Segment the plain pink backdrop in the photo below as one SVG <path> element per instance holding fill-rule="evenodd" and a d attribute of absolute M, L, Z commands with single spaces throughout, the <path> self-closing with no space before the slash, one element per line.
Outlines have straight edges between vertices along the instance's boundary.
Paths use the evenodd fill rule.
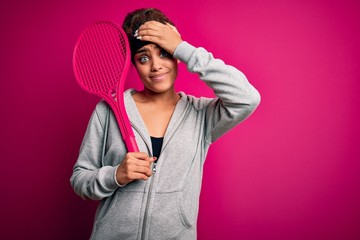
<path fill-rule="evenodd" d="M 184 39 L 196 46 L 202 46 L 219 58 L 243 71 L 262 96 L 261 105 L 252 117 L 212 145 L 205 167 L 198 226 L 198 238 L 202 240 L 223 239 L 240 239 L 253 240 L 264 239 L 291 240 L 302 239 L 351 240 L 360 239 L 360 147 L 359 100 L 360 80 L 359 76 L 360 8 L 358 1 L 341 0 L 331 1 L 251 1 L 200 0 L 196 1 L 114 1 L 41 1 L 1 1 L 0 19 L 2 33 L 0 38 L 1 56 L 1 134 L 0 215 L 1 222 L 0 239 L 89 239 L 96 203 L 82 200 L 71 189 L 69 181 L 88 120 L 98 98 L 82 91 L 75 81 L 72 70 L 72 53 L 75 42 L 83 29 L 97 19 L 109 19 L 121 23 L 126 13 L 140 7 L 157 7 L 164 11 L 176 24 Z M 212 92 L 195 75 L 187 73 L 182 63 L 176 89 L 195 95 L 213 96 Z M 138 87 L 139 83 L 133 69 L 127 85 Z"/>

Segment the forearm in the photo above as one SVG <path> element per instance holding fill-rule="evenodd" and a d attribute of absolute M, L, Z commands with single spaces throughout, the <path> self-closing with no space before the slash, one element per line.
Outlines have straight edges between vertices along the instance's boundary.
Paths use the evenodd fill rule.
<path fill-rule="evenodd" d="M 75 192 L 84 199 L 100 200 L 101 199 L 109 196 L 113 194 L 115 190 L 119 187 L 115 179 L 116 167 L 109 166 L 105 166 L 94 170 L 84 169 L 80 167 L 75 167 L 73 174 L 70 180 L 72 186 Z"/>
<path fill-rule="evenodd" d="M 256 89 L 251 85 L 243 73 L 234 67 L 225 64 L 222 60 L 214 58 L 211 53 L 202 48 L 196 48 L 186 42 L 182 42 L 175 51 L 174 57 L 180 60 L 186 64 L 189 71 L 196 73 L 207 85 L 213 89 L 217 97 L 207 106 L 206 117 L 207 121 L 206 132 L 206 137 L 208 142 L 213 142 L 230 129 L 246 119 L 256 108 L 260 102 L 260 95 Z"/>
<path fill-rule="evenodd" d="M 258 92 L 248 81 L 244 74 L 237 69 L 229 65 L 226 65 L 222 60 L 214 58 L 211 53 L 202 48 L 196 48 L 186 42 L 182 42 L 175 51 L 174 56 L 186 64 L 189 71 L 192 72 L 197 73 L 204 82 L 213 89 L 215 94 L 223 101 L 223 106 L 234 105 L 245 105 L 249 108 L 256 108 L 260 101 L 260 96 Z"/>
<path fill-rule="evenodd" d="M 73 169 L 73 173 L 70 180 L 72 186 L 77 194 L 86 199 L 93 199 L 97 200 L 111 195 L 118 187 L 115 177 L 116 166 L 103 166 L 102 160 L 103 158 L 104 133 L 105 117 L 108 113 L 107 107 L 102 101 L 96 108 L 91 117 L 82 143 L 77 161 Z"/>

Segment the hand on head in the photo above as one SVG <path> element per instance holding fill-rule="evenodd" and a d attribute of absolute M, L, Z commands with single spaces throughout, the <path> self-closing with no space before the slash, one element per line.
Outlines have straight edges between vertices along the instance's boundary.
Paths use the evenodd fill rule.
<path fill-rule="evenodd" d="M 176 27 L 169 24 L 163 24 L 159 22 L 155 21 L 148 21 L 140 26 L 136 32 L 134 36 L 143 41 L 148 41 L 158 45 L 160 47 L 172 55 L 173 55 L 176 48 L 182 41 L 180 33 L 177 31 Z"/>

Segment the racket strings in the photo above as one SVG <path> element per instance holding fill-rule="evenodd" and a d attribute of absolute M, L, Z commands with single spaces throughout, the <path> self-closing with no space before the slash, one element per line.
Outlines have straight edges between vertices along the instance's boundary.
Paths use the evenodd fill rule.
<path fill-rule="evenodd" d="M 130 59 L 130 51 L 125 33 L 114 23 L 107 21 L 99 21 L 91 26 L 83 33 L 76 46 L 74 57 L 74 68 L 77 81 L 86 91 L 104 97 L 113 109 L 117 119 L 121 132 L 125 139 L 134 135 L 131 128 L 122 99 L 123 97 L 123 86 L 128 70 Z M 137 146 L 133 146 L 130 142 L 130 149 L 137 151 Z"/>
<path fill-rule="evenodd" d="M 115 79 L 115 82 L 117 82 L 116 80 L 120 78 L 122 72 L 125 66 L 126 54 L 126 49 L 124 44 L 124 39 L 120 32 L 109 29 L 108 34 L 103 34 L 104 38 L 103 40 L 107 43 L 112 45 L 111 48 L 105 48 L 108 49 L 112 49 L 116 52 L 106 52 L 107 59 L 109 62 L 109 66 L 113 67 L 112 68 L 109 72 L 114 74 L 111 78 L 111 79 Z M 114 26 L 107 25 L 108 29 Z M 116 93 L 116 88 L 115 91 Z"/>
<path fill-rule="evenodd" d="M 116 85 L 121 74 L 125 66 L 126 56 L 126 41 L 119 31 L 113 26 L 109 24 L 102 24 L 100 22 L 87 31 L 82 38 L 82 42 L 79 46 L 78 53 L 76 61 L 79 63 L 76 66 L 78 74 L 86 88 L 93 93 L 103 92 L 112 93 L 116 93 Z"/>
<path fill-rule="evenodd" d="M 84 60 L 83 58 L 84 63 L 83 66 L 86 67 L 85 71 L 81 72 L 84 75 L 83 80 L 84 84 L 88 87 L 89 90 L 94 92 L 101 91 L 101 86 L 98 81 L 95 80 L 99 78 L 100 78 L 100 74 L 101 74 L 99 69 L 98 62 L 94 60 L 96 60 L 96 56 L 97 54 L 94 49 L 94 45 L 97 44 L 91 41 L 93 40 L 88 37 L 88 35 L 91 33 L 87 33 L 87 36 L 82 40 L 86 43 L 82 46 L 84 47 L 83 52 L 84 50 Z"/>
<path fill-rule="evenodd" d="M 104 74 L 106 74 L 106 79 L 108 79 L 109 80 L 105 83 L 107 84 L 106 89 L 102 89 L 104 90 L 108 89 L 108 93 L 112 92 L 114 88 L 116 85 L 116 81 L 119 75 L 119 68 L 117 68 L 118 65 L 121 69 L 122 68 L 124 67 L 115 60 L 119 58 L 113 56 L 120 56 L 117 51 L 118 49 L 116 45 L 114 47 L 114 41 L 113 37 L 113 32 L 107 30 L 100 34 L 101 42 L 101 46 L 98 47 L 101 48 L 103 55 L 104 66 L 108 67 L 107 68 Z M 113 49 L 114 52 L 110 52 L 109 49 Z M 106 44 L 108 44 L 113 45 L 113 46 L 106 46 Z M 106 27 L 109 28 L 108 24 Z"/>
<path fill-rule="evenodd" d="M 88 52 L 95 54 L 90 59 L 94 65 L 93 69 L 96 74 L 97 80 L 102 76 L 104 81 L 93 81 L 95 89 L 95 91 L 108 92 L 112 90 L 115 86 L 116 82 L 116 78 L 113 76 L 111 76 L 111 73 L 115 73 L 112 63 L 111 65 L 109 59 L 109 54 L 106 48 L 107 48 L 106 44 L 110 43 L 103 39 L 105 35 L 107 38 L 107 31 L 105 31 L 101 28 L 98 27 L 94 29 L 95 33 L 88 33 L 94 35 L 93 43 L 88 46 L 92 49 Z"/>

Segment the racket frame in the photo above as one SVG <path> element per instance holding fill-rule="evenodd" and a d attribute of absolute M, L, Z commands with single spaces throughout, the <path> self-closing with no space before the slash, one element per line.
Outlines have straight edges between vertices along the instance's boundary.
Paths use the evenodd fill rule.
<path fill-rule="evenodd" d="M 126 111 L 124 100 L 124 85 L 126 80 L 130 65 L 131 61 L 130 56 L 131 56 L 129 44 L 127 37 L 123 29 L 114 22 L 109 20 L 99 20 L 94 23 L 87 28 L 82 32 L 75 45 L 73 56 L 73 66 L 75 77 L 81 88 L 87 92 L 98 96 L 104 99 L 109 105 L 113 111 L 117 121 L 121 133 L 128 152 L 139 152 L 138 146 Z M 103 91 L 92 91 L 87 87 L 79 73 L 79 64 L 77 60 L 78 50 L 81 43 L 85 35 L 96 25 L 101 25 L 103 24 L 110 24 L 119 32 L 125 43 L 125 52 L 126 50 L 124 65 L 119 77 L 116 82 L 116 85 L 106 93 Z"/>

